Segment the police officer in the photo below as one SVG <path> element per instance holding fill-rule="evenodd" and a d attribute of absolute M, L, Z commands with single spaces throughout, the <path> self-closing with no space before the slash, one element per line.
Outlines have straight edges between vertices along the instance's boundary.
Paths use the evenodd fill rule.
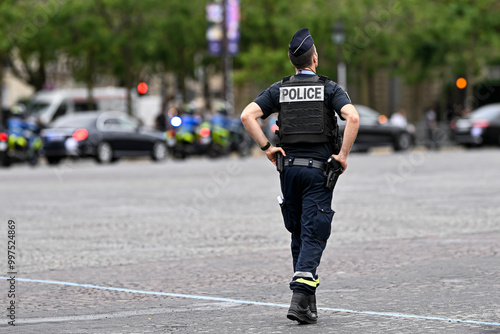
<path fill-rule="evenodd" d="M 296 32 L 289 45 L 288 57 L 296 70 L 295 75 L 275 83 L 262 93 L 242 111 L 241 119 L 250 134 L 265 153 L 269 160 L 276 165 L 276 153 L 280 152 L 284 157 L 284 166 L 280 174 L 281 189 L 284 198 L 280 201 L 285 227 L 291 234 L 291 248 L 294 272 L 290 285 L 293 294 L 287 317 L 300 323 L 317 323 L 316 288 L 319 284 L 317 269 L 331 231 L 331 223 L 334 213 L 331 207 L 332 191 L 325 187 L 325 164 L 331 156 L 342 166 L 344 173 L 347 168 L 347 158 L 357 134 L 359 123 L 359 116 L 346 93 L 335 83 L 326 77 L 317 75 L 318 57 L 313 39 L 308 29 L 304 28 Z M 257 119 L 264 119 L 278 111 L 278 119 L 280 147 L 272 146 L 261 129 Z M 343 138 L 339 135 L 335 113 L 346 122 Z"/>

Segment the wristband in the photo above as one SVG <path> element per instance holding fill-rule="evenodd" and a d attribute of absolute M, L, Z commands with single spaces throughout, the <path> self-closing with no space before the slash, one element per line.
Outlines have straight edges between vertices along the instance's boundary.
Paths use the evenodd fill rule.
<path fill-rule="evenodd" d="M 261 150 L 264 151 L 268 149 L 271 145 L 272 144 L 268 141 L 265 145 L 260 147 Z"/>

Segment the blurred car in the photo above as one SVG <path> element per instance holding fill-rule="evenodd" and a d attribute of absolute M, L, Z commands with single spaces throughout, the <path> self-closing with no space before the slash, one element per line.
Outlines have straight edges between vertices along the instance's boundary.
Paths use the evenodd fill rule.
<path fill-rule="evenodd" d="M 476 146 L 480 146 L 486 144 L 500 145 L 500 103 L 496 103 L 483 106 L 475 110 L 467 117 L 460 118 L 451 122 L 450 124 L 451 130 L 451 137 L 454 142 L 471 147 Z"/>
<path fill-rule="evenodd" d="M 165 133 L 143 127 L 138 120 L 122 112 L 85 112 L 64 116 L 55 121 L 49 128 L 42 130 L 41 135 L 44 145 L 44 154 L 49 164 L 57 164 L 64 158 L 69 156 L 78 157 L 93 157 L 100 163 L 114 162 L 123 157 L 139 157 L 148 156 L 155 161 L 160 161 L 165 159 L 167 153 Z"/>
<path fill-rule="evenodd" d="M 391 146 L 397 151 L 407 150 L 415 144 L 415 137 L 414 130 L 411 126 L 405 127 L 394 126 L 389 124 L 387 117 L 366 106 L 360 105 L 354 105 L 359 114 L 360 120 L 358 133 L 355 141 L 353 145 L 353 151 L 367 152 L 371 147 L 387 146 Z M 345 127 L 345 121 L 338 121 L 340 130 L 343 134 Z"/>

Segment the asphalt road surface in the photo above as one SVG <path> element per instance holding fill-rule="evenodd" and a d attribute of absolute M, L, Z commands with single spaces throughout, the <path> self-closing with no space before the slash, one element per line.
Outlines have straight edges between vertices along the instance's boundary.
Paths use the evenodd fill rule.
<path fill-rule="evenodd" d="M 99 166 L 90 161 L 68 162 L 56 167 L 42 166 L 35 169 L 20 165 L 0 172 L 1 241 L 0 280 L 1 310 L 0 333 L 386 333 L 500 333 L 500 149 L 491 148 L 479 150 L 414 151 L 402 153 L 351 154 L 347 172 L 339 179 L 332 206 L 335 211 L 332 234 L 318 271 L 321 283 L 318 292 L 319 319 L 316 325 L 300 325 L 287 319 L 286 312 L 291 296 L 288 286 L 292 271 L 288 232 L 284 228 L 276 197 L 280 194 L 277 171 L 264 157 L 168 161 L 158 164 L 146 160 L 124 161 L 108 166 Z M 15 240 L 14 258 L 8 259 L 9 240 Z M 4 279 L 15 275 L 15 280 Z"/>

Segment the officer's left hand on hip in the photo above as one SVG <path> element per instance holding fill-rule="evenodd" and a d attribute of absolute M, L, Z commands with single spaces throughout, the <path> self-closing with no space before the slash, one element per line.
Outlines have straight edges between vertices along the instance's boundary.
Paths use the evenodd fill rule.
<path fill-rule="evenodd" d="M 275 147 L 271 145 L 265 152 L 266 155 L 269 160 L 276 166 L 276 160 L 275 153 L 279 151 L 281 151 L 284 157 L 285 155 L 286 157 L 285 151 L 280 147 Z"/>

